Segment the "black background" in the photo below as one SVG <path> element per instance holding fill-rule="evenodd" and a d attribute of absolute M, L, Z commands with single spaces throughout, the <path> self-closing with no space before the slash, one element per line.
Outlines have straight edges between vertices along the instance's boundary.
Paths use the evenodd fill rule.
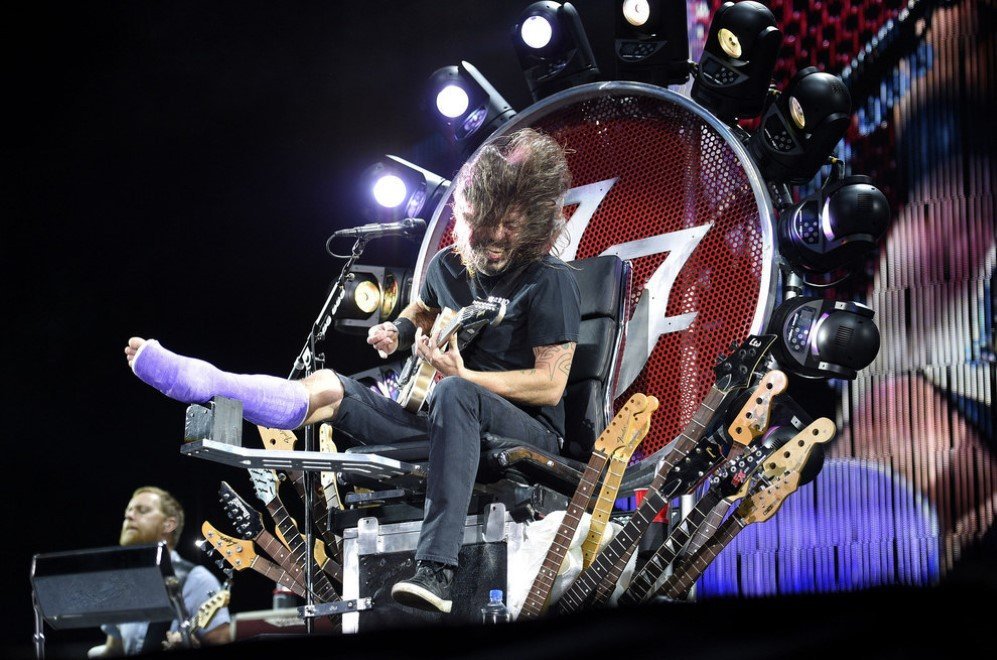
<path fill-rule="evenodd" d="M 398 155 L 449 178 L 460 163 L 442 145 L 419 98 L 424 80 L 436 69 L 466 59 L 477 67 L 517 110 L 532 104 L 508 34 L 526 2 L 442 0 L 380 3 L 312 2 L 174 2 L 34 3 L 6 11 L 2 29 L 4 106 L 2 275 L 5 455 L 3 564 L 5 569 L 3 654 L 30 657 L 33 627 L 29 575 L 32 554 L 116 545 L 124 507 L 135 487 L 153 483 L 174 492 L 186 506 L 188 522 L 179 550 L 189 558 L 200 559 L 193 545 L 203 519 L 228 528 L 216 495 L 220 479 L 252 497 L 244 471 L 179 455 L 185 408 L 138 381 L 127 367 L 122 350 L 129 336 L 156 337 L 172 350 L 204 358 L 229 371 L 287 376 L 343 262 L 325 253 L 325 241 L 334 230 L 364 223 L 357 200 L 359 173 L 386 152 Z M 604 77 L 612 78 L 612 3 L 607 0 L 576 1 Z M 329 366 L 351 374 L 378 362 L 360 337 L 333 333 L 325 345 Z M 239 574 L 231 603 L 234 612 L 269 608 L 272 584 L 248 571 Z M 390 238 L 371 242 L 362 262 L 412 266 L 419 245 Z M 554 629 L 560 640 L 546 651 L 575 647 L 598 631 L 594 616 Z M 85 647 L 103 641 L 99 630 L 48 631 L 50 643 Z M 792 650 L 819 645 L 826 633 L 848 644 L 838 628 L 800 641 Z M 386 654 L 426 651 L 386 637 Z M 773 650 L 757 637 L 751 648 L 770 658 Z"/>

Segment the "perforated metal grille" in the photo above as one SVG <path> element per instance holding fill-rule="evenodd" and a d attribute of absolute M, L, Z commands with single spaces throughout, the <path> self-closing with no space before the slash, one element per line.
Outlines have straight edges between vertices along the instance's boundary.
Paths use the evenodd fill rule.
<path fill-rule="evenodd" d="M 586 86 L 571 90 L 552 107 L 520 114 L 528 120 L 503 128 L 503 133 L 528 125 L 548 132 L 567 148 L 574 187 L 617 178 L 580 237 L 575 259 L 595 256 L 618 245 L 704 225 L 712 225 L 677 275 L 671 291 L 654 291 L 655 296 L 669 296 L 665 316 L 696 314 L 689 328 L 661 335 L 635 382 L 616 399 L 619 407 L 634 391 L 654 395 L 662 404 L 634 461 L 670 443 L 688 423 L 714 381 L 713 367 L 717 357 L 734 341 L 741 341 L 761 323 L 769 296 L 772 245 L 767 212 L 760 210 L 755 188 L 732 146 L 702 117 L 667 97 L 622 89 L 587 98 Z M 641 296 L 650 295 L 644 286 L 669 254 L 653 253 L 633 259 L 631 315 Z M 435 251 L 453 242 L 450 209 L 441 208 L 423 246 L 422 269 Z M 569 233 L 577 206 L 566 208 Z"/>

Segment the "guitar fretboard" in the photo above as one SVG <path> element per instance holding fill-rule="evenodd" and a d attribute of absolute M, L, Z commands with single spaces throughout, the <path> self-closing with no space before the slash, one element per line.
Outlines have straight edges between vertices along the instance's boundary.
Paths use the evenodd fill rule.
<path fill-rule="evenodd" d="M 313 519 L 327 548 L 335 548 L 341 554 L 341 546 L 330 527 L 328 506 L 323 492 L 317 492 L 312 499 L 312 507 Z M 302 502 L 307 502 L 305 495 L 305 476 L 303 471 L 290 471 L 286 473 L 291 480 Z M 342 585 L 342 566 L 330 558 L 329 562 L 335 578 Z"/>
<path fill-rule="evenodd" d="M 657 592 L 672 599 L 684 599 L 689 591 L 705 570 L 747 524 L 735 513 L 722 523 L 718 531 L 700 548 L 691 556 L 676 567 L 673 573 Z"/>
<path fill-rule="evenodd" d="M 286 587 L 302 598 L 306 598 L 306 593 L 304 588 L 290 575 L 279 566 L 266 558 L 257 555 L 250 564 L 251 568 L 274 582 Z"/>
<path fill-rule="evenodd" d="M 616 584 L 639 540 L 657 514 L 676 493 L 672 492 L 681 486 L 682 480 L 668 479 L 672 468 L 694 450 L 720 405 L 724 401 L 725 393 L 714 386 L 684 430 L 675 441 L 676 445 L 666 456 L 657 470 L 643 502 L 616 536 L 603 550 L 589 568 L 582 572 L 572 585 L 557 602 L 556 610 L 564 614 L 582 608 L 600 584 L 605 583 L 609 586 Z M 606 594 L 605 587 L 601 593 Z"/>
<path fill-rule="evenodd" d="M 609 520 L 616 497 L 630 457 L 635 448 L 623 447 L 615 452 L 609 462 L 609 467 L 603 481 L 591 518 L 589 532 L 582 545 L 583 568 L 590 566 L 596 557 L 600 543 Z"/>
<path fill-rule="evenodd" d="M 307 560 L 307 549 L 298 529 L 286 510 L 279 498 L 275 496 L 266 506 L 285 540 L 298 569 L 300 583 L 307 587 L 304 572 L 305 561 Z M 324 602 L 339 600 L 339 596 L 324 573 L 313 564 L 313 581 L 315 588 L 314 592 L 317 598 Z"/>
<path fill-rule="evenodd" d="M 719 493 L 711 490 L 702 497 L 695 508 L 676 526 L 639 571 L 633 577 L 627 589 L 620 597 L 617 604 L 622 606 L 640 603 L 650 596 L 656 583 L 697 531 L 702 528 L 707 516 L 721 500 Z M 717 530 L 711 527 L 707 530 L 710 536 Z"/>
<path fill-rule="evenodd" d="M 539 616 L 543 611 L 557 575 L 578 525 L 592 497 L 595 485 L 609 458 L 596 450 L 592 455 L 556 534 L 520 612 L 520 617 Z"/>

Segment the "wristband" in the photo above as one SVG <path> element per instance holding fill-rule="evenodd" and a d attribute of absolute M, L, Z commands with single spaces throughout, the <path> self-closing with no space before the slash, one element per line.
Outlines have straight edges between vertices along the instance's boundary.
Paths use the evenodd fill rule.
<path fill-rule="evenodd" d="M 403 317 L 398 317 L 393 323 L 398 333 L 398 348 L 401 349 L 407 348 L 414 343 L 416 332 L 416 325 L 410 319 Z"/>

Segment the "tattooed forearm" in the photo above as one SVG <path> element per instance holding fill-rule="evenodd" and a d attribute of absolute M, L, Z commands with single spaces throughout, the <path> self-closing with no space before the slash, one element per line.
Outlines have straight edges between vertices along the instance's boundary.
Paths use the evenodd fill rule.
<path fill-rule="evenodd" d="M 576 345 L 573 341 L 562 344 L 538 347 L 534 347 L 535 361 L 535 370 L 544 374 L 552 381 L 559 376 L 566 378 L 569 373 Z"/>

